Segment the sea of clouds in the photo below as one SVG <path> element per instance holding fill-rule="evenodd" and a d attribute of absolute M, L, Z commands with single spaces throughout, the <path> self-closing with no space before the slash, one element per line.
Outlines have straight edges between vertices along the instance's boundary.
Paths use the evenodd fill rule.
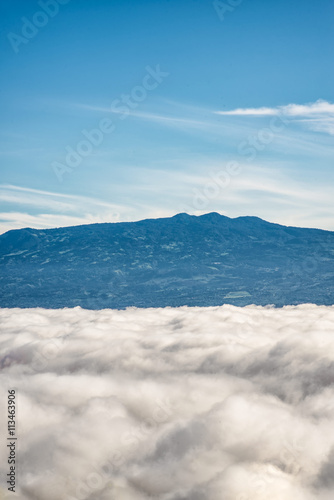
<path fill-rule="evenodd" d="M 271 500 L 332 500 L 334 496 L 334 308 L 307 304 L 280 309 L 252 306 L 242 308 L 226 305 L 221 307 L 108 310 L 90 311 L 78 308 L 58 310 L 30 309 L 0 309 L 0 344 L 1 350 L 0 401 L 1 413 L 0 470 L 3 482 L 0 497 L 36 500 Z M 18 465 L 16 496 L 6 490 L 5 478 L 8 471 L 6 441 L 6 413 L 7 390 L 13 388 L 17 391 Z"/>

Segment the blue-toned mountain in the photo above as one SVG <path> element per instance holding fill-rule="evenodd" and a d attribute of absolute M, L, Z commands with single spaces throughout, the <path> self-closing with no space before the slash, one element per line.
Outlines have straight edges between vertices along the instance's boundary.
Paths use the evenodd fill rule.
<path fill-rule="evenodd" d="M 240 217 L 232 219 L 213 212 L 197 217 L 182 213 L 170 218 L 152 219 L 129 223 L 106 223 L 44 230 L 28 229 L 12 230 L 0 236 L 0 307 L 33 307 L 56 308 L 79 306 L 92 309 L 108 308 L 182 306 L 212 306 L 228 303 L 240 306 L 251 304 L 279 306 L 309 302 L 328 305 L 334 304 L 334 232 L 315 229 L 288 227 L 267 222 L 256 217 Z"/>

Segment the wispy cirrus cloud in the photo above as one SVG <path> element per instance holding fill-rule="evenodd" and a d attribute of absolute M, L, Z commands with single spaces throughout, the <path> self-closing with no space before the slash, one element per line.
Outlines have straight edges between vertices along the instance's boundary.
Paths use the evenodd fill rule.
<path fill-rule="evenodd" d="M 244 108 L 238 108 L 227 111 L 216 111 L 215 114 L 226 116 L 258 117 L 263 116 L 285 116 L 293 121 L 297 121 L 306 124 L 313 131 L 328 133 L 334 136 L 334 104 L 324 100 L 320 99 L 315 102 L 304 104 L 291 104 L 274 107 Z"/>
<path fill-rule="evenodd" d="M 110 203 L 90 197 L 65 194 L 13 185 L 8 185 L 4 184 L 0 186 L 0 202 L 5 209 L 0 214 L 0 233 L 12 229 L 16 229 L 29 226 L 36 228 L 48 228 L 108 221 L 113 222 L 117 222 L 120 217 L 120 212 L 127 213 L 127 207 Z"/>
<path fill-rule="evenodd" d="M 60 209 L 66 210 L 75 208 L 79 205 L 86 205 L 86 207 L 98 206 L 110 209 L 122 208 L 114 204 L 109 203 L 90 197 L 76 195 L 72 195 L 30 188 L 15 185 L 3 184 L 0 187 L 0 201 L 12 202 L 18 204 L 28 204 L 37 207 Z"/>
<path fill-rule="evenodd" d="M 142 111 L 138 109 L 128 109 L 127 116 L 151 122 L 158 123 L 169 126 L 207 127 L 211 125 L 211 122 L 204 118 L 204 113 L 199 114 L 198 109 L 194 107 L 192 110 L 194 113 L 181 116 L 173 114 L 173 106 L 169 104 L 169 111 L 163 110 L 160 112 L 156 112 Z M 113 106 L 108 107 L 81 103 L 71 105 L 84 110 L 108 114 L 110 113 L 116 115 L 124 115 L 124 108 Z M 211 111 L 205 109 L 205 113 L 208 115 Z M 176 108 L 176 103 L 174 103 L 174 107 Z M 179 104 L 177 108 L 181 108 Z M 193 114 L 197 111 L 197 114 Z"/>
<path fill-rule="evenodd" d="M 289 116 L 306 116 L 324 114 L 334 116 L 334 104 L 328 102 L 320 99 L 315 102 L 302 105 L 296 104 L 291 104 L 270 108 L 271 107 L 249 108 L 238 108 L 228 111 L 216 111 L 215 114 L 226 115 L 251 116 L 261 116 L 283 114 Z"/>

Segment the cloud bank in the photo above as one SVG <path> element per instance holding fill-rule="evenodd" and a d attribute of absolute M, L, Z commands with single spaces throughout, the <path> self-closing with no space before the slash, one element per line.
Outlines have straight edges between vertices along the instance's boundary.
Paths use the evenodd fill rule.
<path fill-rule="evenodd" d="M 27 500 L 117 499 L 122 500 L 240 500 L 328 500 L 334 497 L 334 307 L 306 305 L 276 309 L 251 306 L 244 308 L 225 305 L 221 307 L 110 310 L 88 311 L 79 308 L 59 310 L 27 309 L 0 309 L 1 352 L 0 399 L 5 404 L 8 389 L 17 389 L 18 465 L 17 498 Z M 7 452 L 3 444 L 0 449 L 2 479 L 7 472 Z"/>

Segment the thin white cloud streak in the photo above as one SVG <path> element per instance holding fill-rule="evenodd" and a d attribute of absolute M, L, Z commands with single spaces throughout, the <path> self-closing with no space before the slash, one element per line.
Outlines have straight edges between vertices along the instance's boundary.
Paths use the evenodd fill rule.
<path fill-rule="evenodd" d="M 168 125 L 187 125 L 193 127 L 206 127 L 210 124 L 208 122 L 195 119 L 178 117 L 172 116 L 162 115 L 151 113 L 144 113 L 132 113 L 133 116 L 147 120 Z"/>
<path fill-rule="evenodd" d="M 128 109 L 128 116 L 167 125 L 187 125 L 191 127 L 194 126 L 207 126 L 210 124 L 208 122 L 201 120 L 187 117 L 173 116 L 166 114 L 162 114 L 149 112 L 145 112 L 138 110 L 132 109 Z M 76 105 L 81 108 L 102 113 L 109 113 L 119 115 L 124 115 L 124 111 L 120 109 L 109 107 L 98 106 L 82 104 Z"/>
<path fill-rule="evenodd" d="M 275 116 L 283 116 L 293 120 L 295 122 L 304 123 L 311 130 L 332 135 L 334 134 L 334 104 L 320 99 L 315 102 L 302 105 L 298 104 L 290 104 L 273 108 L 264 107 L 256 108 L 239 108 L 227 111 L 216 111 L 215 113 L 219 115 L 226 116 L 256 117 Z"/>
<path fill-rule="evenodd" d="M 94 198 L 76 195 L 70 195 L 23 187 L 4 184 L 0 186 L 0 199 L 2 206 L 11 208 L 0 213 L 0 234 L 11 229 L 17 229 L 28 226 L 36 228 L 47 228 L 103 222 L 116 222 L 120 220 L 121 212 L 125 217 L 128 212 L 128 207 L 117 204 L 113 204 L 100 200 Z M 36 214 L 30 212 L 32 209 L 40 212 Z"/>
<path fill-rule="evenodd" d="M 232 307 L 141 309 L 90 311 L 80 309 L 42 310 L 0 309 L 0 344 L 1 350 L 0 397 L 5 402 L 8 388 L 16 387 L 18 404 L 19 453 L 18 498 L 22 500 L 81 500 L 98 499 L 169 500 L 191 499 L 220 500 L 222 490 L 226 500 L 331 500 L 334 493 L 334 436 L 332 431 L 334 423 L 334 307 L 303 305 L 275 309 L 250 306 L 243 308 Z M 0 447 L 0 469 L 3 476 L 7 473 L 6 448 Z"/>
<path fill-rule="evenodd" d="M 114 209 L 115 205 L 99 200 L 95 198 L 77 195 L 72 195 L 30 188 L 15 185 L 3 184 L 0 187 L 0 201 L 7 201 L 7 197 L 19 204 L 21 199 L 23 204 L 27 204 L 28 203 L 39 207 L 41 203 L 48 207 L 50 203 L 52 204 L 54 200 L 67 200 L 65 201 L 57 201 L 60 203 L 64 203 L 64 208 L 70 207 L 74 207 L 77 202 L 100 206 Z"/>
<path fill-rule="evenodd" d="M 282 114 L 288 116 L 298 116 L 323 115 L 334 115 L 334 104 L 328 102 L 323 100 L 319 100 L 315 102 L 303 105 L 294 104 L 290 104 L 273 108 L 264 107 L 256 108 L 239 108 L 228 111 L 216 111 L 215 114 L 226 115 L 249 116 L 258 116 L 277 115 Z"/>
<path fill-rule="evenodd" d="M 104 213 L 100 215 L 94 215 L 86 214 L 82 216 L 75 216 L 58 214 L 42 213 L 35 215 L 24 212 L 0 212 L 0 234 L 12 229 L 19 229 L 29 227 L 37 229 L 42 229 L 60 227 L 64 227 L 88 224 L 111 222 L 119 222 L 119 214 L 111 213 Z"/>
<path fill-rule="evenodd" d="M 305 123 L 308 127 L 310 129 L 317 132 L 326 133 L 332 135 L 334 135 L 334 116 L 330 117 L 325 120 L 323 118 L 319 118 L 311 119 L 313 118 L 303 119 L 299 120 L 299 122 Z"/>
<path fill-rule="evenodd" d="M 220 115 L 235 116 L 270 116 L 279 114 L 278 109 L 271 108 L 261 107 L 259 108 L 238 108 L 233 110 L 227 111 L 216 111 L 215 113 Z"/>

